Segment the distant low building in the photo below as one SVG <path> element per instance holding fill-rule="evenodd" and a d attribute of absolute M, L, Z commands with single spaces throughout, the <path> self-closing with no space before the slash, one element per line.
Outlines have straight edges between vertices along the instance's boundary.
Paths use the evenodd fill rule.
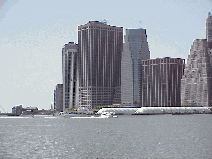
<path fill-rule="evenodd" d="M 17 115 L 21 115 L 22 113 L 22 109 L 23 105 L 21 104 L 22 105 L 17 105 L 12 108 L 12 114 Z"/>
<path fill-rule="evenodd" d="M 25 115 L 33 115 L 37 114 L 38 110 L 38 108 L 37 107 L 33 107 L 29 106 L 25 108 L 22 108 L 22 114 Z"/>
<path fill-rule="evenodd" d="M 19 105 L 17 105 L 12 108 L 12 114 L 15 115 L 33 115 L 37 113 L 38 112 L 38 108 L 37 107 L 33 107 L 29 106 L 25 108 L 23 108 L 23 104 Z"/>

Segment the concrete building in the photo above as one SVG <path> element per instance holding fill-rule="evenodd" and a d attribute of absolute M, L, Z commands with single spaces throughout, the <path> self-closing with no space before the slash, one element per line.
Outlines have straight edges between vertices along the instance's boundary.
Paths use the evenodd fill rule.
<path fill-rule="evenodd" d="M 22 115 L 34 115 L 38 113 L 38 108 L 37 107 L 33 107 L 29 106 L 25 108 L 22 108 Z"/>
<path fill-rule="evenodd" d="M 196 39 L 191 47 L 190 51 L 190 55 L 188 55 L 188 58 L 183 77 L 181 82 L 182 82 L 181 96 L 182 100 L 182 106 L 211 106 L 212 104 L 212 97 L 211 99 L 212 91 L 212 75 L 211 58 L 208 52 L 209 52 L 207 45 L 207 40 L 205 39 Z"/>
<path fill-rule="evenodd" d="M 54 108 L 55 110 L 60 112 L 63 111 L 63 84 L 57 84 L 54 91 Z"/>
<path fill-rule="evenodd" d="M 182 106 L 212 106 L 212 44 L 211 46 L 212 40 L 212 17 L 210 13 L 209 12 L 206 22 L 206 39 L 198 39 L 194 40 L 193 44 L 191 47 L 190 51 L 190 55 L 188 55 L 188 58 L 187 63 L 185 68 L 185 72 L 182 79 L 182 87 L 181 92 Z"/>
<path fill-rule="evenodd" d="M 141 68 L 142 60 L 146 60 L 150 58 L 150 53 L 147 41 L 146 29 L 126 29 L 125 42 L 123 45 L 123 50 L 121 64 L 121 104 L 123 107 L 126 106 L 136 106 L 140 105 L 141 100 L 140 98 L 141 73 Z"/>
<path fill-rule="evenodd" d="M 12 114 L 17 115 L 21 115 L 22 114 L 23 104 L 19 104 L 21 105 L 17 105 L 12 108 Z"/>
<path fill-rule="evenodd" d="M 78 97 L 77 99 L 78 93 L 78 86 L 77 77 L 78 75 L 77 70 L 78 72 L 77 65 L 78 46 L 78 45 L 73 42 L 69 42 L 68 44 L 65 44 L 62 50 L 62 68 L 63 86 L 63 111 L 64 111 L 68 108 L 78 108 Z"/>
<path fill-rule="evenodd" d="M 21 105 L 17 105 L 12 108 L 12 115 L 17 115 L 15 116 L 24 115 L 33 115 L 37 113 L 38 112 L 38 108 L 37 107 L 33 107 L 29 106 L 25 108 L 23 108 L 23 104 L 19 104 Z"/>
<path fill-rule="evenodd" d="M 212 42 L 212 16 L 210 12 L 209 11 L 208 16 L 206 22 L 206 36 L 207 42 Z M 211 46 L 210 48 L 212 48 Z"/>
<path fill-rule="evenodd" d="M 154 106 L 158 107 L 161 106 L 170 107 L 177 106 L 181 106 L 181 97 L 180 99 L 181 80 L 183 73 L 185 63 L 185 59 L 175 58 L 171 58 L 165 57 L 167 58 L 161 58 L 145 60 L 142 61 L 142 78 L 141 91 L 142 89 L 141 96 L 141 104 L 143 107 L 148 106 L 154 107 Z"/>
<path fill-rule="evenodd" d="M 206 37 L 207 41 L 208 53 L 210 57 L 211 60 L 212 58 L 211 59 L 212 51 L 212 16 L 210 12 L 208 13 L 208 17 L 206 21 Z M 212 59 L 211 62 L 212 64 Z"/>
<path fill-rule="evenodd" d="M 78 58 L 79 82 L 79 107 L 86 107 L 90 109 L 96 106 L 105 105 L 109 105 L 113 104 L 114 96 L 119 97 L 113 92 L 120 92 L 119 90 L 115 91 L 121 84 L 121 58 L 123 42 L 123 27 L 117 27 L 108 25 L 104 22 L 94 21 L 90 21 L 84 25 L 78 26 L 78 45 L 79 49 Z M 116 102 L 121 102 L 120 99 L 115 99 Z"/>

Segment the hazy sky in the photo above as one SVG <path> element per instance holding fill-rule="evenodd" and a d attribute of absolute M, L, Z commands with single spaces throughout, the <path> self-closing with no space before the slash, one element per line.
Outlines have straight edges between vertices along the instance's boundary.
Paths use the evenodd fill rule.
<path fill-rule="evenodd" d="M 53 93 L 56 84 L 62 83 L 62 61 L 61 63 L 62 47 L 67 43 L 72 41 L 77 43 L 77 26 L 85 24 L 90 20 L 98 20 L 107 19 L 107 24 L 112 25 L 121 26 L 125 28 L 146 28 L 151 58 L 164 57 L 172 57 L 187 58 L 190 47 L 194 39 L 206 37 L 205 25 L 208 12 L 212 11 L 212 0 L 124 0 L 120 1 L 112 0 L 103 1 L 91 0 L 87 1 L 55 0 L 0 0 L 0 94 L 0 105 L 9 112 L 14 105 L 23 104 L 24 107 L 31 106 L 41 109 L 49 109 L 53 98 Z"/>

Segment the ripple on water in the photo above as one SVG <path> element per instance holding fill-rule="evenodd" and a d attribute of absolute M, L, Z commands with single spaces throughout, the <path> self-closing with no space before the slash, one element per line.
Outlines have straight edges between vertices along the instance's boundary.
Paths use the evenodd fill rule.
<path fill-rule="evenodd" d="M 0 157 L 4 156 L 4 158 L 71 158 L 98 158 L 140 158 L 141 156 L 144 158 L 211 158 L 212 154 L 211 150 L 212 144 L 212 123 L 212 115 L 194 115 L 182 116 L 162 115 L 156 116 L 121 116 L 117 119 L 89 120 L 78 120 L 55 118 L 49 118 L 39 117 L 32 119 L 14 119 L 0 118 Z"/>

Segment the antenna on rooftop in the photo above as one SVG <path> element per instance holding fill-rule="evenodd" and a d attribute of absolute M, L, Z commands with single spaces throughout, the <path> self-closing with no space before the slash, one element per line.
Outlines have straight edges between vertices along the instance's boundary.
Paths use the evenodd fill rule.
<path fill-rule="evenodd" d="M 102 19 L 101 22 L 107 25 L 107 20 L 106 19 Z"/>
<path fill-rule="evenodd" d="M 140 19 L 139 23 L 142 25 L 142 21 Z"/>

